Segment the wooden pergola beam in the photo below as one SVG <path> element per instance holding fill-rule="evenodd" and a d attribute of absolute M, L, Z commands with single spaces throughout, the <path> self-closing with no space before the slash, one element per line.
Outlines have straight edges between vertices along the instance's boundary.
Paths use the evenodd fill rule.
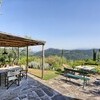
<path fill-rule="evenodd" d="M 7 34 L 3 34 L 6 32 L 0 32 L 0 46 L 7 46 L 11 47 L 9 46 L 14 47 L 21 47 L 30 46 L 43 45 L 45 44 L 45 41 L 41 41 L 29 39 L 24 38 L 20 37 Z"/>
<path fill-rule="evenodd" d="M 21 43 L 22 44 L 27 44 L 25 45 L 30 44 L 34 44 L 32 45 L 39 44 L 37 45 L 41 44 L 37 41 L 38 42 L 34 41 L 29 40 L 31 41 L 24 41 L 20 40 L 19 42 L 19 40 L 15 40 L 14 38 L 14 40 L 10 39 L 5 39 L 0 37 L 0 42 L 12 43 L 13 41 L 13 44 L 17 44 Z"/>

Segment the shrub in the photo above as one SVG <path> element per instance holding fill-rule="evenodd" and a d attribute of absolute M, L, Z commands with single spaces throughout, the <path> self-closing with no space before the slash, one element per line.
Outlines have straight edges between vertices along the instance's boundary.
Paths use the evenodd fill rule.
<path fill-rule="evenodd" d="M 69 60 L 69 65 L 73 68 L 77 67 L 76 66 L 82 65 L 86 62 L 83 60 L 74 60 L 76 61 L 71 60 L 70 62 Z"/>
<path fill-rule="evenodd" d="M 100 73 L 100 66 L 96 66 L 95 69 L 97 73 Z"/>
<path fill-rule="evenodd" d="M 29 68 L 41 69 L 40 68 L 40 64 L 37 62 L 31 61 L 33 62 L 29 62 Z"/>
<path fill-rule="evenodd" d="M 41 59 L 38 57 L 33 57 L 35 56 L 31 57 L 28 57 L 28 61 L 30 62 L 35 61 L 36 62 L 40 62 Z M 22 56 L 20 59 L 19 63 L 22 64 L 26 64 L 26 56 Z"/>
<path fill-rule="evenodd" d="M 66 63 L 66 60 L 63 56 L 63 58 L 56 56 L 50 56 L 46 58 L 45 62 L 49 64 L 51 66 L 50 69 L 56 70 L 60 68 L 61 68 L 63 63 Z"/>
<path fill-rule="evenodd" d="M 93 59 L 87 59 L 86 61 L 85 59 L 85 64 L 90 65 L 98 65 L 98 63 L 97 62 L 92 60 Z"/>
<path fill-rule="evenodd" d="M 31 61 L 33 62 L 29 62 L 29 68 L 40 69 L 41 69 L 42 66 L 40 62 L 39 62 Z M 46 70 L 50 70 L 51 68 L 51 67 L 48 63 L 44 63 L 44 69 Z"/>

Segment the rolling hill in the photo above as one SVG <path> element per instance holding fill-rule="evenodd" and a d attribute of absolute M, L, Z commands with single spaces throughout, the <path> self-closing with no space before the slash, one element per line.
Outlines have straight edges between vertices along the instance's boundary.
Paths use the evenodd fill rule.
<path fill-rule="evenodd" d="M 83 50 L 63 50 L 59 49 L 49 48 L 50 49 L 46 49 L 45 52 L 45 56 L 47 57 L 53 55 L 62 56 L 62 55 L 66 58 L 72 60 L 85 59 L 92 59 L 93 53 L 93 49 Z M 41 56 L 42 55 L 42 51 L 40 51 L 33 54 L 36 56 Z M 98 49 L 95 50 L 98 51 Z"/>

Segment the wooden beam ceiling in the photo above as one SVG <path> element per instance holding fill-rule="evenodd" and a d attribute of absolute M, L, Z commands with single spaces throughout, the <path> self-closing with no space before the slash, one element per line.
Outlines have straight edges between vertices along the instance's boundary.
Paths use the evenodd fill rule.
<path fill-rule="evenodd" d="M 2 32 L 0 32 L 0 46 L 9 47 L 19 47 L 32 46 L 41 45 L 45 45 L 45 41 L 41 41 L 29 39 L 24 38 L 16 36 L 10 35 L 6 33 Z"/>

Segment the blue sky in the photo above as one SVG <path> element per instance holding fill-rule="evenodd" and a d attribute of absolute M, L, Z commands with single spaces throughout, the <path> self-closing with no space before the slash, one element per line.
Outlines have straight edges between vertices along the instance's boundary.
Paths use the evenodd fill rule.
<path fill-rule="evenodd" d="M 47 42 L 46 43 L 45 49 L 50 48 L 69 49 L 77 49 L 84 48 L 82 49 L 93 48 L 100 48 L 100 0 L 3 0 L 3 3 L 1 8 L 0 9 L 0 14 L 1 12 L 0 19 L 0 31 L 11 33 L 14 35 L 23 36 L 23 37 L 27 35 L 33 39 L 43 40 Z"/>

